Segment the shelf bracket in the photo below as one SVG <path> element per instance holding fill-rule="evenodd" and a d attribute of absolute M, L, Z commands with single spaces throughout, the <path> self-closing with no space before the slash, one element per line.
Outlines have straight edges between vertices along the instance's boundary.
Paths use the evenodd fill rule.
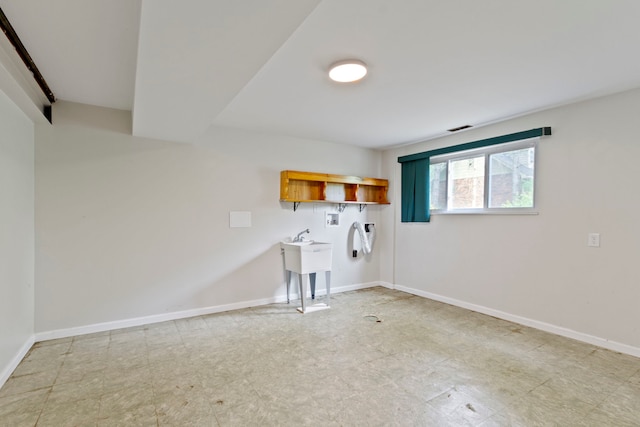
<path fill-rule="evenodd" d="M 293 205 L 293 211 L 296 212 L 301 202 L 295 202 L 294 200 Z"/>
<path fill-rule="evenodd" d="M 345 209 L 347 205 L 348 204 L 340 203 L 338 205 L 338 212 L 342 213 Z"/>
<path fill-rule="evenodd" d="M 365 204 L 359 204 L 359 211 L 361 212 L 365 209 L 367 205 Z"/>

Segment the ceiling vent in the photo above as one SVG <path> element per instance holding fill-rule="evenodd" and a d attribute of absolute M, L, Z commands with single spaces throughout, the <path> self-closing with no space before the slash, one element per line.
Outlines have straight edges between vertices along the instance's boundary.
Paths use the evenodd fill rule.
<path fill-rule="evenodd" d="M 448 129 L 448 132 L 455 132 L 466 129 L 473 127 L 470 125 L 464 125 L 462 126 L 450 129 Z"/>

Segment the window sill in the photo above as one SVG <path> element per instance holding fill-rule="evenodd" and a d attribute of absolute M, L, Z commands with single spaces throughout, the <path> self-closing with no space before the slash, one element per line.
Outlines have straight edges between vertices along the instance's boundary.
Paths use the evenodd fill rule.
<path fill-rule="evenodd" d="M 485 210 L 478 210 L 470 209 L 468 210 L 444 211 L 439 211 L 431 210 L 431 215 L 537 215 L 540 213 L 534 210 L 516 209 Z"/>

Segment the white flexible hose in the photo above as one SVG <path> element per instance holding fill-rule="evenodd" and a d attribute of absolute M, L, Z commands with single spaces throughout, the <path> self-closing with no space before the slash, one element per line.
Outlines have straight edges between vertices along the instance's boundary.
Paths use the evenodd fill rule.
<path fill-rule="evenodd" d="M 373 244 L 375 240 L 376 233 L 375 228 L 373 224 L 369 224 L 369 232 L 367 233 L 363 224 L 355 221 L 352 227 L 358 231 L 360 238 L 361 246 L 364 253 L 367 254 L 371 253 L 373 248 Z"/>

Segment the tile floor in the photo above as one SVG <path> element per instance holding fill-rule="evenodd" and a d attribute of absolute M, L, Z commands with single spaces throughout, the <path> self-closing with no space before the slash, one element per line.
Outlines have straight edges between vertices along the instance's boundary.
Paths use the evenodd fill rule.
<path fill-rule="evenodd" d="M 409 294 L 380 287 L 334 295 L 331 309 L 301 316 L 293 305 L 277 304 L 35 344 L 0 392 L 0 426 L 14 426 L 343 426 L 640 426 L 640 359 L 613 352 Z"/>

